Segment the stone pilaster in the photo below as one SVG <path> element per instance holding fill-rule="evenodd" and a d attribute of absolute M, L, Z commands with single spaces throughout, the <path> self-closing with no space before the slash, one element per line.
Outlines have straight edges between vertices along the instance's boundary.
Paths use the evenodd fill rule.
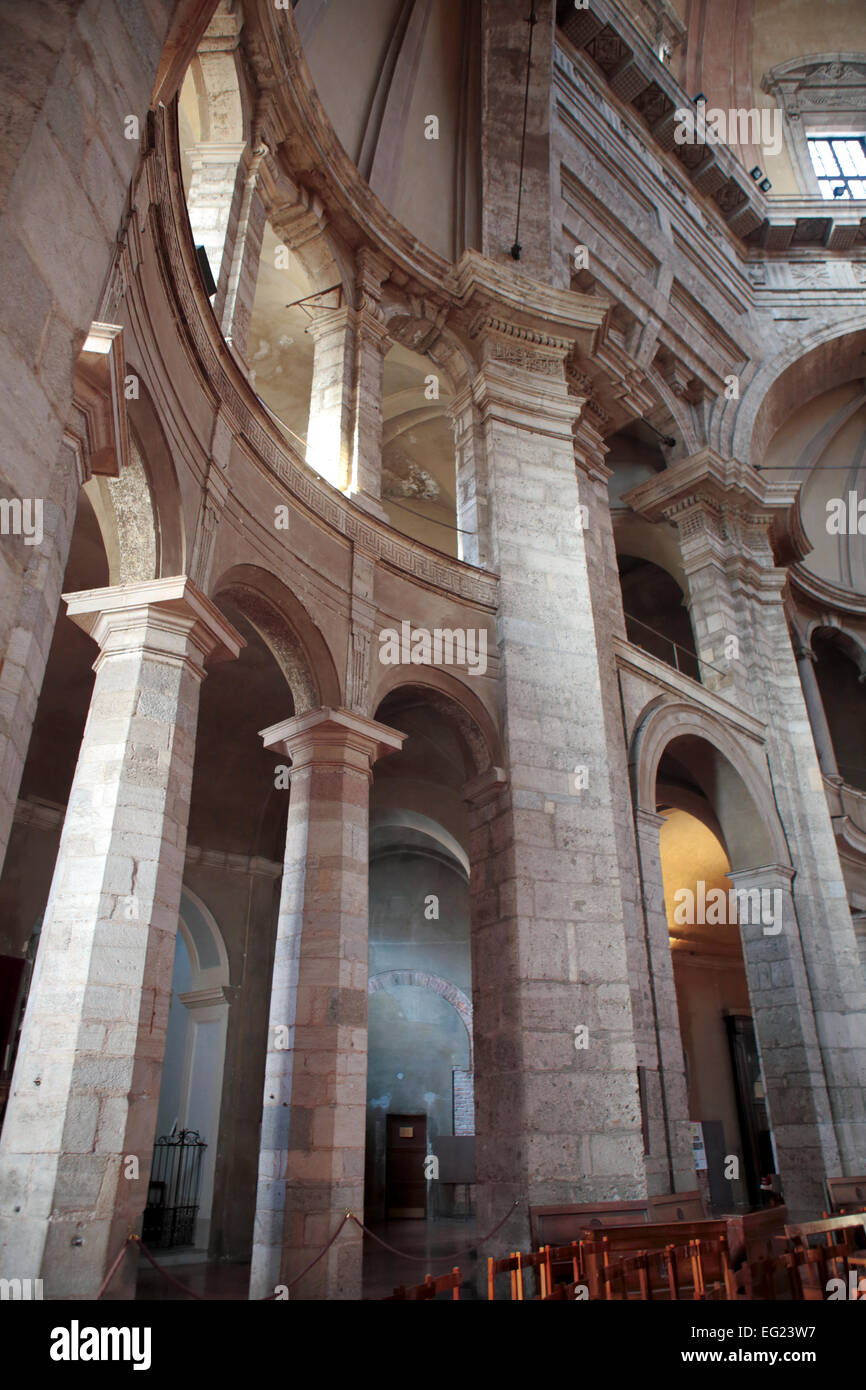
<path fill-rule="evenodd" d="M 270 1011 L 250 1296 L 258 1299 L 291 1282 L 320 1251 L 347 1210 L 363 1213 L 367 1043 L 369 790 L 374 760 L 401 747 L 405 735 L 346 710 L 316 709 L 262 732 L 265 746 L 292 758 L 291 791 Z M 358 1228 L 349 1224 L 329 1252 L 291 1293 L 297 1299 L 358 1299 L 361 1295 L 361 1240 Z"/>
<path fill-rule="evenodd" d="M 346 682 L 346 706 L 355 713 L 364 714 L 367 710 L 369 702 L 371 649 L 377 613 L 374 597 L 375 575 L 375 562 L 372 556 L 364 551 L 357 542 L 353 544 L 352 563 L 351 614 L 351 634 L 347 661 Z"/>
<path fill-rule="evenodd" d="M 190 152 L 192 174 L 187 199 L 188 214 L 194 241 L 205 248 L 215 284 L 224 297 L 232 257 L 231 246 L 241 204 L 243 181 L 239 174 L 239 164 L 245 151 L 245 142 L 220 142 L 210 141 L 194 146 Z"/>
<path fill-rule="evenodd" d="M 388 516 L 381 502 L 382 409 L 384 358 L 391 344 L 381 305 L 381 287 L 388 274 L 387 263 L 365 247 L 357 255 L 357 282 L 358 308 L 355 320 L 355 374 L 353 396 L 353 424 L 352 477 L 349 489 L 356 501 L 386 521 Z"/>
<path fill-rule="evenodd" d="M 752 904 L 739 912 L 741 938 L 776 1156 L 786 1202 L 795 1219 L 820 1210 L 824 1203 L 823 1177 L 840 1173 L 840 1156 L 812 1001 L 798 918 L 791 890 L 794 871 L 784 864 L 728 873 L 739 895 L 752 894 Z"/>
<path fill-rule="evenodd" d="M 583 530 L 578 526 L 572 427 L 578 407 L 567 393 L 563 365 L 571 341 L 489 320 L 477 329 L 484 362 L 472 388 L 483 424 L 490 493 L 491 566 L 501 575 L 498 632 L 502 675 L 500 696 L 510 784 L 472 794 L 470 845 L 480 1227 L 494 1224 L 517 1196 L 531 1203 L 621 1198 L 646 1192 L 625 926 L 597 645 Z M 527 1238 L 517 1219 L 501 1233 L 501 1242 Z"/>
<path fill-rule="evenodd" d="M 487 470 L 482 427 L 470 385 L 455 395 L 448 408 L 455 445 L 457 521 L 458 531 L 458 553 L 460 559 L 483 568 L 488 567 L 490 550 Z"/>
<path fill-rule="evenodd" d="M 817 755 L 821 770 L 826 777 L 841 780 L 821 694 L 814 668 L 817 659 L 815 653 L 803 645 L 799 645 L 795 654 L 805 702 L 808 713 Z"/>
<path fill-rule="evenodd" d="M 698 1184 L 694 1164 L 688 1099 L 674 970 L 665 905 L 660 849 L 660 831 L 664 821 L 662 815 L 638 809 L 635 814 L 639 862 L 639 878 L 647 964 L 646 991 L 650 997 L 654 1038 L 655 1074 L 647 1073 L 647 1098 L 651 1161 L 662 1156 L 672 1183 L 661 1191 L 696 1189 Z"/>
<path fill-rule="evenodd" d="M 309 306 L 312 321 L 310 331 L 314 341 L 313 373 L 307 434 L 306 462 L 342 492 L 348 488 L 352 475 L 352 387 L 355 357 L 355 311 L 345 306 L 337 309 Z"/>
<path fill-rule="evenodd" d="M 65 596 L 70 617 L 99 642 L 95 684 L 61 838 L 0 1147 L 0 1245 L 4 1277 L 42 1277 L 48 1298 L 91 1298 L 129 1232 L 137 1230 L 146 1199 L 167 1024 L 193 765 L 199 690 L 206 660 L 235 658 L 244 642 L 211 603 L 183 576 Z M 114 1297 L 133 1296 L 135 1262 L 128 1258 L 112 1286 Z"/>
<path fill-rule="evenodd" d="M 229 494 L 228 473 L 232 441 L 231 426 L 222 407 L 214 417 L 207 473 L 198 515 L 190 569 L 191 578 L 197 587 L 206 592 L 208 588 L 213 560 L 216 537 Z"/>
<path fill-rule="evenodd" d="M 10 591 L 13 608 L 11 631 L 0 670 L 0 869 L 4 861 L 39 697 L 54 630 L 83 475 L 81 452 L 70 439 L 62 445 L 58 464 L 49 476 L 49 495 L 37 500 L 42 512 L 42 537 L 40 543 L 27 546 L 23 540 L 15 542 L 23 553 L 20 589 Z M 10 539 L 4 538 L 4 546 L 10 546 Z"/>
<path fill-rule="evenodd" d="M 607 446 L 586 407 L 586 394 L 591 384 L 570 369 L 566 379 L 582 413 L 573 430 L 579 514 L 576 519 L 583 530 L 599 664 L 611 791 L 616 827 L 616 846 L 622 894 L 637 1060 L 643 1070 L 648 1150 L 645 1156 L 648 1191 L 655 1194 L 696 1187 L 676 994 L 664 903 L 659 854 L 660 817 L 633 811 L 620 712 L 620 699 L 614 637 L 625 638 L 626 632 L 608 488 Z"/>
<path fill-rule="evenodd" d="M 266 217 L 266 213 L 259 186 L 261 164 L 268 152 L 266 145 L 259 145 L 253 150 L 248 169 L 242 171 L 243 181 L 237 222 L 224 284 L 219 285 L 214 307 L 226 339 L 243 358 L 247 357 L 249 330 L 254 304 Z"/>

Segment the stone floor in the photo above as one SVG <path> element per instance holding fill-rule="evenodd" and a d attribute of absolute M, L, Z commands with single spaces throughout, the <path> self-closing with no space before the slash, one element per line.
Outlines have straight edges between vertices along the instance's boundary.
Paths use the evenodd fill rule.
<path fill-rule="evenodd" d="M 382 1241 L 415 1258 L 410 1261 L 388 1251 L 368 1236 L 364 1236 L 364 1298 L 373 1300 L 385 1297 L 397 1286 L 421 1283 L 428 1272 L 436 1275 L 449 1272 L 455 1264 L 463 1276 L 461 1299 L 475 1299 L 476 1255 L 465 1253 L 475 1237 L 474 1221 L 442 1219 L 435 1221 L 402 1220 L 376 1224 L 370 1228 Z M 177 1252 L 172 1252 L 163 1266 L 175 1281 L 207 1300 L 247 1300 L 250 1264 L 237 1262 L 208 1262 L 200 1259 L 182 1263 Z M 139 1272 L 136 1298 L 140 1301 L 184 1300 L 186 1295 L 142 1258 Z M 154 1259 L 164 1264 L 159 1252 L 154 1252 Z"/>

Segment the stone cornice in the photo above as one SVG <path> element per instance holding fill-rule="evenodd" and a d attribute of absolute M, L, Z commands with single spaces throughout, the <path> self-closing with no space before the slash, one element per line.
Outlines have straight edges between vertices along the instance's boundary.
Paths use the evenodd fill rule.
<path fill-rule="evenodd" d="M 372 242 L 408 275 L 419 280 L 430 294 L 449 279 L 450 264 L 416 239 L 391 215 L 366 183 L 336 137 L 316 92 L 291 10 L 276 10 L 271 0 L 250 1 L 242 42 L 260 86 L 279 90 L 280 122 L 285 143 L 282 161 L 291 180 L 293 168 L 309 170 L 308 183 L 327 209 L 328 217 L 350 247 Z"/>
<path fill-rule="evenodd" d="M 835 584 L 811 572 L 801 564 L 795 564 L 788 573 L 794 589 L 824 610 L 831 609 L 861 618 L 866 619 L 866 596 Z"/>
<path fill-rule="evenodd" d="M 509 266 L 493 262 L 473 250 L 466 250 L 453 268 L 453 290 L 455 310 L 471 314 L 470 331 L 475 336 L 487 329 L 567 352 L 575 342 L 586 355 L 591 354 L 609 307 L 606 303 L 590 296 L 549 286 L 515 271 Z"/>
<path fill-rule="evenodd" d="M 372 775 L 372 763 L 386 754 L 400 751 L 406 735 L 367 717 L 344 709 L 319 708 L 293 717 L 260 731 L 265 748 L 292 758 L 292 771 L 321 762 L 353 767 Z"/>
<path fill-rule="evenodd" d="M 698 508 L 728 517 L 736 517 L 746 525 L 767 530 L 777 563 L 785 564 L 803 557 L 811 548 L 799 514 L 800 483 L 771 481 L 750 465 L 735 459 L 725 459 L 708 446 L 690 457 L 677 462 L 654 477 L 623 494 L 622 501 L 638 514 L 652 521 L 676 521 L 684 514 Z"/>
<path fill-rule="evenodd" d="M 143 649 L 167 659 L 188 660 L 191 648 L 199 653 L 202 661 L 215 662 L 236 659 L 246 642 L 205 594 L 184 574 L 62 595 L 70 618 L 100 645 L 102 654 Z"/>

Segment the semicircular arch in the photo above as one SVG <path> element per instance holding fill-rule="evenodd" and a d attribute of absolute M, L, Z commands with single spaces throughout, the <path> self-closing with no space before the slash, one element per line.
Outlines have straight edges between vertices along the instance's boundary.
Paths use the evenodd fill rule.
<path fill-rule="evenodd" d="M 665 752 L 676 752 L 697 742 L 710 750 L 702 787 L 723 832 L 729 859 L 734 870 L 763 866 L 769 863 L 790 865 L 790 853 L 775 804 L 766 763 L 720 719 L 685 702 L 670 700 L 652 704 L 639 720 L 631 741 L 629 763 L 636 809 L 656 813 L 659 766 Z"/>
<path fill-rule="evenodd" d="M 475 776 L 502 762 L 500 737 L 492 716 L 480 698 L 456 676 L 437 667 L 419 668 L 419 674 L 408 677 L 405 666 L 381 667 L 383 673 L 372 694 L 370 707 L 377 713 L 386 698 L 402 690 L 419 692 L 426 702 L 454 726 L 467 753 Z"/>
<path fill-rule="evenodd" d="M 260 635 L 282 671 L 292 694 L 296 715 L 321 706 L 339 707 L 342 702 L 341 684 L 329 645 L 304 605 L 278 578 L 255 565 L 238 564 L 225 571 L 212 587 L 211 598 L 231 603 Z"/>

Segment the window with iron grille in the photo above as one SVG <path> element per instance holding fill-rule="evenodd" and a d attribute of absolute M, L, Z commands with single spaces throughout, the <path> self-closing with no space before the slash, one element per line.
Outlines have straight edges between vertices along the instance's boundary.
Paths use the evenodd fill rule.
<path fill-rule="evenodd" d="M 808 137 L 808 148 L 823 199 L 866 199 L 866 136 L 850 136 L 821 135 Z"/>

